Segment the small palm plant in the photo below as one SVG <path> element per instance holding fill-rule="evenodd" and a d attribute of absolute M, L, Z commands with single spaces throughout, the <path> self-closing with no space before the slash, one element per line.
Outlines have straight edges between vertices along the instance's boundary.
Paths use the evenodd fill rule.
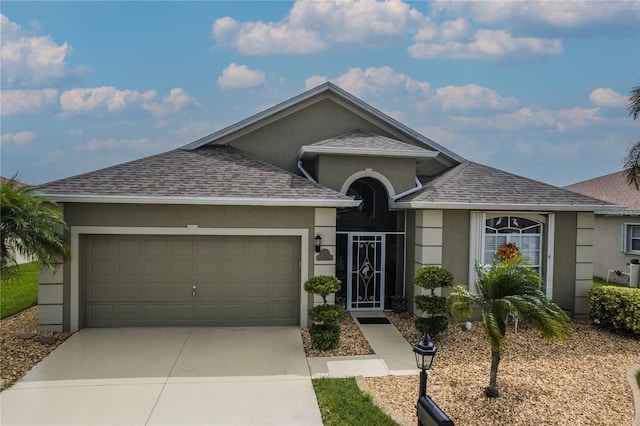
<path fill-rule="evenodd" d="M 492 265 L 487 268 L 477 264 L 476 269 L 478 276 L 476 284 L 477 293 L 472 293 L 464 286 L 456 286 L 447 298 L 447 308 L 456 321 L 464 321 L 470 317 L 474 309 L 480 309 L 482 330 L 491 348 L 491 365 L 489 385 L 485 390 L 485 396 L 492 398 L 498 397 L 497 377 L 502 347 L 505 343 L 506 327 L 506 319 L 509 314 L 516 315 L 520 321 L 528 324 L 540 332 L 546 340 L 563 340 L 571 335 L 572 330 L 569 324 L 569 318 L 561 308 L 546 298 L 540 287 L 540 277 L 525 263 L 521 257 L 516 255 L 502 259 L 497 255 Z"/>
<path fill-rule="evenodd" d="M 57 265 L 68 257 L 68 247 L 61 233 L 66 230 L 67 226 L 60 211 L 52 201 L 34 194 L 36 188 L 28 185 L 21 185 L 13 178 L 2 183 L 0 187 L 0 233 L 2 237 L 0 247 L 0 271 L 4 277 L 15 278 L 18 272 L 16 254 L 20 254 L 38 263 L 41 268 L 55 269 Z"/>

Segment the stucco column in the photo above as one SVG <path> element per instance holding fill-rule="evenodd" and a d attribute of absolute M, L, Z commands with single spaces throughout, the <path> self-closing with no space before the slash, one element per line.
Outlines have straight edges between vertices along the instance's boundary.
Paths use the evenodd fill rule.
<path fill-rule="evenodd" d="M 313 276 L 324 275 L 335 275 L 336 271 L 336 208 L 315 208 L 315 223 L 314 232 L 310 239 L 313 245 L 313 238 L 318 234 L 321 238 L 321 252 L 317 253 L 313 250 Z M 322 299 L 318 296 L 314 296 L 314 306 L 322 303 Z M 330 295 L 327 300 L 333 302 L 334 296 Z"/>
<path fill-rule="evenodd" d="M 61 264 L 54 272 L 48 269 L 40 269 L 38 277 L 39 282 L 38 291 L 38 329 L 41 331 L 51 331 L 58 332 L 63 331 L 63 284 L 64 268 Z"/>
<path fill-rule="evenodd" d="M 592 287 L 593 281 L 593 241 L 594 213 L 590 212 L 577 212 L 576 256 L 575 307 L 574 315 L 578 318 L 585 318 L 588 314 L 588 301 L 587 292 Z"/>
<path fill-rule="evenodd" d="M 443 248 L 443 210 L 421 210 L 416 213 L 415 240 L 415 273 L 425 265 L 442 266 Z M 414 285 L 414 295 L 423 295 L 430 294 L 430 291 Z M 440 295 L 441 288 L 435 290 L 436 295 Z"/>

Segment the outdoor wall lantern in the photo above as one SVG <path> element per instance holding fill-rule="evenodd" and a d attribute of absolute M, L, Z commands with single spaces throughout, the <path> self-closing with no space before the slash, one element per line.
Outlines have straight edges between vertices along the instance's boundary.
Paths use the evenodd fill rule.
<path fill-rule="evenodd" d="M 414 346 L 413 351 L 415 353 L 416 363 L 417 367 L 421 370 L 420 375 L 420 384 L 419 397 L 426 396 L 427 370 L 431 370 L 431 366 L 436 354 L 437 349 L 426 332 L 421 341 Z"/>
<path fill-rule="evenodd" d="M 318 233 L 314 238 L 314 243 L 315 251 L 316 253 L 320 253 L 321 249 L 321 241 L 322 239 L 320 235 Z"/>

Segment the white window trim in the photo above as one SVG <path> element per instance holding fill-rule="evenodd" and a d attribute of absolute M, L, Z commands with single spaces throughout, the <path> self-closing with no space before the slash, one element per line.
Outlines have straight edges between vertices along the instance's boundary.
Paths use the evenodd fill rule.
<path fill-rule="evenodd" d="M 640 227 L 640 223 L 632 222 L 622 224 L 621 251 L 626 254 L 640 254 L 640 250 L 632 250 L 630 244 L 630 233 L 628 232 L 631 227 Z"/>
<path fill-rule="evenodd" d="M 70 331 L 74 332 L 79 330 L 79 308 L 80 304 L 79 295 L 80 262 L 79 243 L 80 235 L 87 234 L 112 235 L 184 235 L 257 236 L 300 236 L 300 260 L 301 264 L 300 271 L 300 327 L 304 327 L 307 323 L 308 317 L 308 299 L 303 287 L 309 276 L 309 230 L 304 228 L 300 229 L 266 228 L 201 228 L 196 225 L 188 225 L 184 227 L 112 227 L 90 226 L 74 226 L 70 228 L 71 240 L 70 304 Z"/>
<path fill-rule="evenodd" d="M 543 261 L 541 257 L 541 267 L 546 267 L 546 274 L 545 278 L 546 288 L 546 297 L 551 300 L 553 296 L 554 251 L 555 227 L 555 214 L 553 213 L 504 211 L 506 212 L 491 212 L 492 217 L 509 215 L 527 218 L 534 220 L 543 224 L 543 231 L 541 235 L 541 244 L 545 235 L 547 238 L 547 252 L 546 265 L 542 263 Z M 469 266 L 469 289 L 472 293 L 476 293 L 475 283 L 477 276 L 475 269 L 475 263 L 485 264 L 484 253 L 485 244 L 487 212 L 477 211 L 470 211 L 470 218 Z M 546 220 L 542 216 L 546 214 Z"/>

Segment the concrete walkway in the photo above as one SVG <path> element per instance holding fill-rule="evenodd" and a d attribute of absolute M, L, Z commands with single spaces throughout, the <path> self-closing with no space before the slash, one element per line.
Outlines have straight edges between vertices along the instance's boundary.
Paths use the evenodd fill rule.
<path fill-rule="evenodd" d="M 304 352 L 299 327 L 273 327 L 240 329 L 220 328 L 170 328 L 84 329 L 72 336 L 11 388 L 0 393 L 0 424 L 4 426 L 21 424 L 40 425 L 284 425 L 323 425 Z"/>
<path fill-rule="evenodd" d="M 326 377 L 348 377 L 353 376 L 376 377 L 391 375 L 413 375 L 418 373 L 412 346 L 408 343 L 393 324 L 359 324 L 357 317 L 386 317 L 384 312 L 377 311 L 373 312 L 351 312 L 352 316 L 376 355 L 340 357 L 320 357 L 306 358 L 313 378 Z"/>

